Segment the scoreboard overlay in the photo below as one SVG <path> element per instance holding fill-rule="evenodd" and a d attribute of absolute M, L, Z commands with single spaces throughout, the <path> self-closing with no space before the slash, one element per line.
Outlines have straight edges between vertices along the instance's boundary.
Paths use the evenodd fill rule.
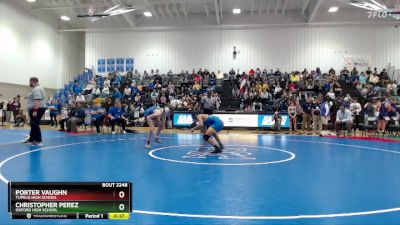
<path fill-rule="evenodd" d="M 10 212 L 12 219 L 129 219 L 132 208 L 132 182 L 8 182 L 8 211 Z"/>

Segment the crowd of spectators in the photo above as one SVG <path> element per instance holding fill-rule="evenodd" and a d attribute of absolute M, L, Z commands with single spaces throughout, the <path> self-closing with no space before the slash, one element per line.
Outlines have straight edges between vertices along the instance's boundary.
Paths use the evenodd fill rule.
<path fill-rule="evenodd" d="M 21 97 L 22 96 L 18 95 L 13 98 L 13 100 L 8 100 L 7 102 L 3 101 L 0 101 L 0 125 L 4 127 L 4 123 L 13 124 L 14 127 L 22 127 L 26 124 L 27 120 L 23 110 L 21 107 L 20 99 Z"/>
<path fill-rule="evenodd" d="M 343 68 L 338 75 L 332 67 L 327 73 L 322 73 L 320 69 L 309 71 L 305 68 L 302 72 L 296 71 L 282 73 L 279 69 L 267 71 L 258 69 L 242 72 L 231 69 L 228 77 L 232 82 L 232 95 L 241 101 L 240 109 L 249 112 L 266 111 L 275 112 L 276 121 L 280 120 L 279 114 L 288 114 L 291 124 L 291 131 L 296 131 L 298 127 L 296 123 L 301 122 L 301 130 L 311 130 L 317 134 L 323 130 L 334 129 L 338 132 L 345 127 L 350 132 L 351 128 L 358 129 L 360 124 L 368 119 L 377 122 L 377 129 L 379 133 L 385 132 L 387 125 L 391 123 L 398 126 L 399 114 L 399 108 L 396 97 L 400 94 L 396 81 L 390 79 L 385 69 L 379 73 L 376 67 L 373 72 L 369 67 L 365 72 L 359 72 L 355 66 L 350 73 L 347 68 Z M 353 97 L 349 94 L 343 95 L 341 84 L 352 84 L 351 88 L 355 90 Z M 271 128 L 280 129 L 280 126 L 275 125 Z"/>
<path fill-rule="evenodd" d="M 398 115 L 397 96 L 399 92 L 396 81 L 390 80 L 385 68 L 380 72 L 375 68 L 360 72 L 355 67 L 350 72 L 346 67 L 338 73 L 332 68 L 325 74 L 318 68 L 309 72 L 306 68 L 302 71 L 282 72 L 278 69 L 267 71 L 267 69 L 252 69 L 248 72 L 231 69 L 227 74 L 210 72 L 206 69 L 194 70 L 190 73 L 182 70 L 178 75 L 169 70 L 165 75 L 156 70 L 140 73 L 136 70 L 125 74 L 110 73 L 106 76 L 93 75 L 90 70 L 86 70 L 85 75 L 81 75 L 63 89 L 59 90 L 54 97 L 48 99 L 47 103 L 52 126 L 60 126 L 60 130 L 65 130 L 65 123 L 68 131 L 75 131 L 79 125 L 90 124 L 95 125 L 99 133 L 102 124 L 109 125 L 115 134 L 115 123 L 121 127 L 121 132 L 126 132 L 126 125 L 144 125 L 143 115 L 145 110 L 154 105 L 167 106 L 175 110 L 211 113 L 215 110 L 220 109 L 221 103 L 222 81 L 230 84 L 229 93 L 229 100 L 236 99 L 240 105 L 240 111 L 249 112 L 273 112 L 275 124 L 270 128 L 279 130 L 281 126 L 282 114 L 288 115 L 291 123 L 291 131 L 297 131 L 299 123 L 304 131 L 312 131 L 317 134 L 324 130 L 333 129 L 339 130 L 345 128 L 358 128 L 359 123 L 364 123 L 364 118 L 376 118 L 378 132 L 384 132 L 390 120 L 398 125 Z M 17 97 L 5 106 L 5 120 L 10 123 L 12 115 L 16 126 L 21 126 L 21 106 Z M 343 95 L 342 83 L 349 84 L 360 94 L 355 96 Z M 171 115 L 167 115 L 167 126 L 171 127 Z"/>

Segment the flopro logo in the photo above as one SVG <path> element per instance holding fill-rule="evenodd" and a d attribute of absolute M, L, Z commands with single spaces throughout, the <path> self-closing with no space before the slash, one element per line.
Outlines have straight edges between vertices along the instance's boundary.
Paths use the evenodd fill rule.
<path fill-rule="evenodd" d="M 270 127 L 275 123 L 273 115 L 259 115 L 259 127 Z M 288 116 L 286 115 L 282 115 L 281 118 L 282 118 L 281 125 L 283 127 L 289 127 L 289 123 Z"/>
<path fill-rule="evenodd" d="M 368 14 L 368 18 L 387 18 L 389 13 L 387 12 L 381 12 L 376 11 L 372 12 L 367 12 Z"/>
<path fill-rule="evenodd" d="M 174 124 L 177 126 L 190 126 L 192 124 L 193 120 L 191 114 L 174 114 Z"/>

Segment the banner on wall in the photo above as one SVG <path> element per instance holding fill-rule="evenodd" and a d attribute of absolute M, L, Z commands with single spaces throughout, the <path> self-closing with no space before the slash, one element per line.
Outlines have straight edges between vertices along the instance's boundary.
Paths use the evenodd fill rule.
<path fill-rule="evenodd" d="M 126 70 L 127 72 L 135 70 L 134 69 L 134 58 L 126 58 Z"/>
<path fill-rule="evenodd" d="M 271 114 L 212 114 L 218 117 L 224 122 L 224 127 L 235 127 L 256 128 L 270 128 L 274 123 L 273 116 L 275 115 Z M 183 113 L 174 113 L 173 119 L 173 123 L 175 127 L 189 127 L 193 122 L 192 118 L 191 113 L 187 113 L 181 112 Z M 290 128 L 290 120 L 288 115 L 281 115 L 282 119 L 281 124 L 282 128 Z"/>
<path fill-rule="evenodd" d="M 115 70 L 115 60 L 114 58 L 110 58 L 108 59 L 107 60 L 107 72 L 114 72 Z"/>
<path fill-rule="evenodd" d="M 344 61 L 343 66 L 348 68 L 349 69 L 350 69 L 354 67 L 371 67 L 371 57 L 367 55 L 363 56 L 356 56 L 352 55 L 354 56 L 344 56 Z"/>
<path fill-rule="evenodd" d="M 98 67 L 98 72 L 101 73 L 107 72 L 106 71 L 106 63 L 105 59 L 98 59 L 98 65 L 97 69 Z"/>
<path fill-rule="evenodd" d="M 124 70 L 124 63 L 125 59 L 123 58 L 117 58 L 116 61 L 116 71 L 121 72 L 125 71 Z"/>

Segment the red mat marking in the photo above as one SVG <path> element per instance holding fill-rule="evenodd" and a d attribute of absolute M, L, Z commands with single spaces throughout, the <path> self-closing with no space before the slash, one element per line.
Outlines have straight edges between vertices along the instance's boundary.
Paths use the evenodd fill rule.
<path fill-rule="evenodd" d="M 396 143 L 400 143 L 400 141 L 398 140 L 389 139 L 385 138 L 371 137 L 365 137 L 355 136 L 345 137 L 329 136 L 325 136 L 323 137 L 330 138 L 339 138 L 346 139 L 361 140 L 374 141 L 383 142 Z"/>

